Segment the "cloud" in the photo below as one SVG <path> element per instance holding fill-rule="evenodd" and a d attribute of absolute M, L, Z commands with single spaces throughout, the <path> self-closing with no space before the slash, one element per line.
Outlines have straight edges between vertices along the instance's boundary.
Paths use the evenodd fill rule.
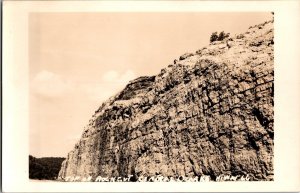
<path fill-rule="evenodd" d="M 117 91 L 118 86 L 115 84 L 104 84 L 92 85 L 88 84 L 90 85 L 84 85 L 87 95 L 91 100 L 99 102 L 102 102 L 110 97 L 116 93 Z"/>
<path fill-rule="evenodd" d="M 114 70 L 109 70 L 111 71 L 108 71 L 102 75 L 102 80 L 108 83 L 126 84 L 127 83 L 131 80 L 135 78 L 135 74 L 132 70 L 128 70 L 122 74 L 121 74 Z"/>
<path fill-rule="evenodd" d="M 132 80 L 136 77 L 135 73 L 131 70 L 128 70 L 120 76 L 119 79 L 120 84 L 126 83 L 124 84 L 126 84 L 131 80 Z"/>
<path fill-rule="evenodd" d="M 102 76 L 102 80 L 106 81 L 107 82 L 111 82 L 116 81 L 119 76 L 119 73 L 117 71 L 111 70 L 109 71 L 103 74 L 105 75 Z"/>
<path fill-rule="evenodd" d="M 131 70 L 128 70 L 123 73 L 118 73 L 118 72 L 114 70 L 110 70 L 103 74 L 102 78 L 103 82 L 96 85 L 86 85 L 86 90 L 88 95 L 90 99 L 98 102 L 102 102 L 106 100 L 110 97 L 114 95 L 122 89 L 128 84 L 130 80 L 132 80 L 136 77 L 135 73 Z"/>
<path fill-rule="evenodd" d="M 60 97 L 67 93 L 67 92 L 71 90 L 72 86 L 71 87 L 71 82 L 65 80 L 60 76 L 59 75 L 52 72 L 47 71 L 43 71 L 39 72 L 33 79 L 31 83 L 32 88 L 34 92 L 35 93 L 41 96 L 47 97 L 50 98 L 56 97 Z"/>
<path fill-rule="evenodd" d="M 51 98 L 65 97 L 66 95 L 71 93 L 80 96 L 84 96 L 98 104 L 100 104 L 107 99 L 123 89 L 128 84 L 130 80 L 133 80 L 136 76 L 132 70 L 128 70 L 122 73 L 117 72 L 119 71 L 112 70 L 105 72 L 101 77 L 100 81 L 94 82 L 74 82 L 65 79 L 59 75 L 49 71 L 43 71 L 40 72 L 35 76 L 31 82 L 31 88 L 34 93 L 40 96 Z"/>

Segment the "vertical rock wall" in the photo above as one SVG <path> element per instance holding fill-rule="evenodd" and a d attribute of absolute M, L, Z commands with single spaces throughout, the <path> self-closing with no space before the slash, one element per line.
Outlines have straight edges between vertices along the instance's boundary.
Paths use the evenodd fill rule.
<path fill-rule="evenodd" d="M 104 103 L 95 113 L 83 133 L 81 138 L 62 165 L 59 176 L 62 180 L 69 176 L 92 177 L 102 176 L 107 177 L 130 176 L 150 176 L 158 174 L 165 176 L 192 176 L 210 175 L 212 179 L 220 175 L 244 175 L 249 174 L 251 180 L 273 180 L 274 116 L 273 108 L 274 89 L 273 20 L 248 29 L 246 33 L 220 41 L 214 42 L 195 53 L 186 54 L 173 64 L 162 70 L 157 76 L 149 77 L 141 77 L 129 83 L 124 90 Z"/>

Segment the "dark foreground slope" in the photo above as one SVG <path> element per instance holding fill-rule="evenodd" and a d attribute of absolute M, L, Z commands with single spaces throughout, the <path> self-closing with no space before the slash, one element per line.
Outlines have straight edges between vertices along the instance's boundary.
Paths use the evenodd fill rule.
<path fill-rule="evenodd" d="M 130 82 L 124 90 L 104 103 L 95 113 L 84 131 L 80 140 L 63 163 L 58 177 L 62 179 L 74 176 L 84 177 L 93 176 L 113 177 L 134 175 L 135 177 L 144 176 L 152 176 L 158 174 L 165 176 L 194 176 L 209 175 L 213 179 L 220 175 L 244 175 L 249 174 L 251 180 L 273 180 L 274 119 L 273 115 L 274 75 L 273 63 L 274 59 L 273 50 L 273 21 L 250 28 L 246 33 L 220 41 L 215 42 L 195 53 L 182 56 L 180 60 L 162 70 L 157 76 L 149 77 L 141 77 Z"/>
<path fill-rule="evenodd" d="M 61 167 L 62 162 L 66 159 L 64 158 L 56 157 L 52 157 L 36 158 L 30 155 L 29 158 L 29 178 L 32 179 L 37 179 L 41 180 L 44 179 L 48 180 L 52 180 L 56 179 Z"/>

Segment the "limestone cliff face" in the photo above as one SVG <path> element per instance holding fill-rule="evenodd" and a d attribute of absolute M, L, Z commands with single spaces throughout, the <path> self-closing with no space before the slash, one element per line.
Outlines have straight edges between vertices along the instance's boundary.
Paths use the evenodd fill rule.
<path fill-rule="evenodd" d="M 141 77 L 130 82 L 123 91 L 107 100 L 95 113 L 83 133 L 81 138 L 62 165 L 59 176 L 62 180 L 68 176 L 78 176 L 82 177 L 93 176 L 114 177 L 131 175 L 138 176 L 150 176 L 158 174 L 165 176 L 194 176 L 209 175 L 213 178 L 222 174 L 231 175 L 250 175 L 251 180 L 273 180 L 274 119 L 273 110 L 274 103 L 273 34 L 273 20 L 250 28 L 246 33 L 220 41 L 216 41 L 194 53 L 183 55 L 171 65 L 162 70 L 157 76 Z"/>

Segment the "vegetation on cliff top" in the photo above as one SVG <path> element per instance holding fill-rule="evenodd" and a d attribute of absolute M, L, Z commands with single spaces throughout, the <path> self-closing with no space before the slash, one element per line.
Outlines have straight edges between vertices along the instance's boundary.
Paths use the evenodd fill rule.
<path fill-rule="evenodd" d="M 222 41 L 224 39 L 229 37 L 230 35 L 230 33 L 226 33 L 223 31 L 219 33 L 219 34 L 218 36 L 218 32 L 213 32 L 210 37 L 210 41 L 211 43 L 215 41 Z"/>

